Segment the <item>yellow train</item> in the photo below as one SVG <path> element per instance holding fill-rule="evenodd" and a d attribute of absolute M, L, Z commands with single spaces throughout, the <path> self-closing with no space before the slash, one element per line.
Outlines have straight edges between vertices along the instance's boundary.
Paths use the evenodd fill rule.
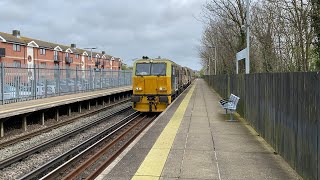
<path fill-rule="evenodd" d="M 133 104 L 133 109 L 142 112 L 163 112 L 170 103 L 189 85 L 190 85 L 193 79 L 193 72 L 190 68 L 182 67 L 170 60 L 158 58 L 159 59 L 150 59 L 144 56 L 143 58 L 138 60 L 134 62 L 133 69 L 133 95 L 131 100 Z"/>

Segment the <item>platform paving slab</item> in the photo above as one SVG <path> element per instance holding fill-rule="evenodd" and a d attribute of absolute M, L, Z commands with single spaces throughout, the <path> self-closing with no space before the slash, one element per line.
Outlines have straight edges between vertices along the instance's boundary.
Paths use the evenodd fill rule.
<path fill-rule="evenodd" d="M 211 150 L 212 152 L 214 149 L 214 145 L 213 143 L 211 134 L 193 133 L 188 133 L 187 136 L 186 140 L 187 140 L 185 148 L 191 150 L 209 151 Z"/>
<path fill-rule="evenodd" d="M 219 164 L 221 176 L 221 179 L 239 179 L 243 180 L 248 179 L 289 179 L 300 179 L 293 174 L 287 172 L 287 170 L 282 168 L 275 160 L 272 156 L 275 156 L 270 153 L 258 153 L 250 152 L 252 153 L 237 152 L 233 152 L 217 151 L 217 155 L 219 158 Z"/>
<path fill-rule="evenodd" d="M 183 119 L 178 130 L 178 133 L 187 133 L 189 130 L 190 123 L 191 121 L 191 117 L 187 116 L 186 116 L 184 117 L 183 118 Z"/>
<path fill-rule="evenodd" d="M 218 171 L 214 159 L 214 153 L 212 150 L 208 151 L 192 150 L 187 149 L 184 154 L 182 163 L 181 170 L 180 178 L 186 178 L 191 179 L 189 178 L 200 179 L 219 179 Z M 164 173 L 163 176 L 165 176 Z"/>
<path fill-rule="evenodd" d="M 183 158 L 185 151 L 182 149 L 171 149 L 170 153 L 167 159 L 166 165 L 163 170 L 162 173 L 162 177 L 165 178 L 179 178 L 181 172 L 180 171 L 182 164 Z"/>
<path fill-rule="evenodd" d="M 247 135 L 248 133 L 247 127 L 242 124 L 243 123 L 236 122 L 230 123 L 232 122 L 226 122 L 225 120 L 221 122 L 210 122 L 210 129 L 212 133 L 212 134 L 217 135 Z M 259 135 L 256 133 L 250 132 L 251 135 Z M 235 129 L 235 131 L 231 131 L 231 129 Z"/>

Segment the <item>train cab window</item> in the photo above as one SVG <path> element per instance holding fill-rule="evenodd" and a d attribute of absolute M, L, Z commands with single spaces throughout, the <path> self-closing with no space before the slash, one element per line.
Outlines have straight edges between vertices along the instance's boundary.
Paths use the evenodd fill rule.
<path fill-rule="evenodd" d="M 150 75 L 150 70 L 151 64 L 149 63 L 137 63 L 136 66 L 136 73 L 137 77 L 139 75 L 144 75 L 142 76 L 149 75 Z"/>
<path fill-rule="evenodd" d="M 164 63 L 153 63 L 151 67 L 151 75 L 161 76 L 165 76 L 166 74 L 166 64 Z"/>

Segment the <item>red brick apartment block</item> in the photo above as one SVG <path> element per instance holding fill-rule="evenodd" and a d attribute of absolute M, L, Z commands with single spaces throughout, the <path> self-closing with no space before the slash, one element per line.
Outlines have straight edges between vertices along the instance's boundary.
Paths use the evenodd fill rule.
<path fill-rule="evenodd" d="M 70 67 L 70 68 L 87 69 L 91 68 L 106 69 L 110 69 L 117 70 L 121 69 L 121 62 L 120 58 L 116 58 L 110 55 L 105 54 L 105 50 L 100 53 L 96 52 L 92 52 L 92 58 L 91 55 L 91 51 L 87 51 L 76 47 L 76 44 L 72 44 L 69 46 L 48 42 L 27 37 L 20 36 L 20 31 L 16 30 L 13 30 L 12 34 L 0 32 L 0 48 L 5 51 L 5 55 L 1 55 L 1 49 L 0 52 L 0 62 L 17 64 L 18 65 L 25 65 L 32 66 L 37 65 L 40 67 L 52 67 L 55 65 L 62 69 Z"/>

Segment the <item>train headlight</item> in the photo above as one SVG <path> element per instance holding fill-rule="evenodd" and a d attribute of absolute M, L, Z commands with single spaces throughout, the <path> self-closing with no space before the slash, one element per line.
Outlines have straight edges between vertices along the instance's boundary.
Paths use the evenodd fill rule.
<path fill-rule="evenodd" d="M 160 87 L 159 90 L 160 91 L 166 91 L 168 90 L 164 87 Z"/>
<path fill-rule="evenodd" d="M 142 91 L 142 88 L 140 87 L 136 87 L 135 90 L 138 91 Z"/>

